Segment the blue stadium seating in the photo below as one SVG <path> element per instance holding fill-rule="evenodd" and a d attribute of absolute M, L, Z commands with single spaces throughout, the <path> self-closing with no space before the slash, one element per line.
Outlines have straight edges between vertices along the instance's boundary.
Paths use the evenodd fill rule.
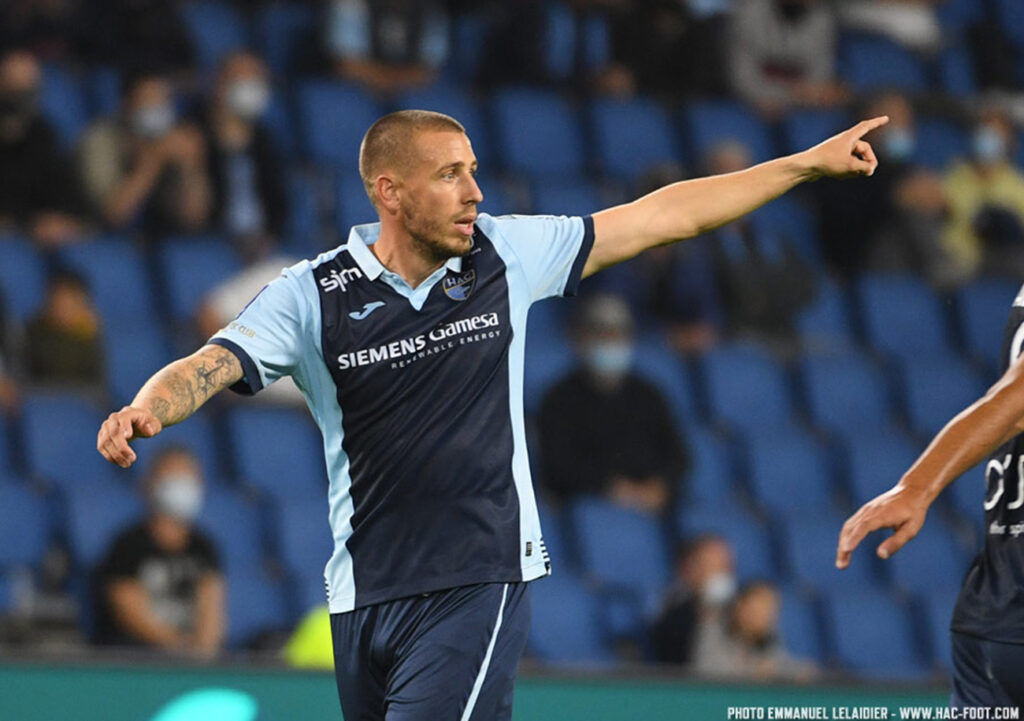
<path fill-rule="evenodd" d="M 848 300 L 844 288 L 827 276 L 820 276 L 816 297 L 798 316 L 797 325 L 804 347 L 811 350 L 839 349 L 853 345 L 854 337 Z"/>
<path fill-rule="evenodd" d="M 974 24 L 987 10 L 986 3 L 980 3 L 975 0 L 947 0 L 936 7 L 936 13 L 945 33 L 950 34 L 960 33 Z"/>
<path fill-rule="evenodd" d="M 0 570 L 0 616 L 10 611 L 15 607 L 16 601 L 16 592 L 15 588 L 16 584 L 13 575 Z"/>
<path fill-rule="evenodd" d="M 469 84 L 475 81 L 484 56 L 484 49 L 490 36 L 491 24 L 491 13 L 476 10 L 468 6 L 465 12 L 459 13 L 453 17 L 451 25 L 451 42 L 448 59 L 443 70 L 444 79 L 458 81 L 463 84 Z"/>
<path fill-rule="evenodd" d="M 85 91 L 86 105 L 89 116 L 94 118 L 114 115 L 120 107 L 122 78 L 118 70 L 113 67 L 101 67 L 90 69 L 85 77 Z"/>
<path fill-rule="evenodd" d="M 297 102 L 300 134 L 305 143 L 305 151 L 309 159 L 353 173 L 358 166 L 358 152 L 363 135 L 382 113 L 378 104 L 358 87 L 325 80 L 313 80 L 302 83 L 298 89 Z"/>
<path fill-rule="evenodd" d="M 959 589 L 958 579 L 946 579 L 946 585 L 940 589 L 934 589 L 919 596 L 923 605 L 927 637 L 932 663 L 938 668 L 947 672 L 952 669 L 952 650 L 950 624 Z"/>
<path fill-rule="evenodd" d="M 810 418 L 814 425 L 829 432 L 848 435 L 890 424 L 891 413 L 885 380 L 875 365 L 865 357 L 850 351 L 842 353 L 824 353 L 805 356 L 800 365 L 800 376 Z"/>
<path fill-rule="evenodd" d="M 276 505 L 275 532 L 276 551 L 290 573 L 299 578 L 318 578 L 322 591 L 324 567 L 333 552 L 333 543 L 328 518 L 328 502 L 325 495 L 318 497 L 300 497 L 286 499 Z"/>
<path fill-rule="evenodd" d="M 50 393 L 34 393 L 24 400 L 21 419 L 23 447 L 29 473 L 34 477 L 62 489 L 84 488 L 115 478 L 115 467 L 103 459 L 96 449 L 96 436 L 105 417 L 90 401 L 72 394 Z"/>
<path fill-rule="evenodd" d="M 890 575 L 897 586 L 909 592 L 929 593 L 953 586 L 962 578 L 968 566 L 967 555 L 957 541 L 950 526 L 945 522 L 940 514 L 930 514 L 926 523 L 915 537 L 887 561 L 890 566 Z M 877 535 L 866 540 L 867 546 L 873 551 L 885 536 Z"/>
<path fill-rule="evenodd" d="M 836 497 L 828 455 L 822 444 L 806 433 L 791 431 L 777 434 L 763 434 L 752 437 L 747 444 L 748 449 L 747 478 L 759 504 L 764 504 L 774 512 L 786 517 L 805 514 L 816 509 L 836 506 Z"/>
<path fill-rule="evenodd" d="M 263 540 L 264 536 L 258 508 L 235 493 L 226 489 L 207 485 L 201 513 L 197 521 L 198 527 L 210 537 L 215 546 L 223 569 L 229 574 L 254 572 L 260 565 L 264 555 Z"/>
<path fill-rule="evenodd" d="M 988 279 L 976 281 L 957 290 L 955 307 L 959 327 L 967 352 L 973 357 L 982 360 L 989 366 L 988 370 L 994 374 L 1001 365 L 1000 353 L 1003 343 L 1003 336 L 1012 304 L 1021 287 L 1013 281 Z M 995 380 L 993 376 L 986 380 Z"/>
<path fill-rule="evenodd" d="M 36 565 L 43 557 L 49 540 L 50 526 L 45 500 L 21 485 L 5 482 L 0 478 L 0 508 L 3 514 L 0 524 L 0 568 L 19 566 L 28 567 Z"/>
<path fill-rule="evenodd" d="M 786 379 L 782 369 L 766 352 L 753 345 L 721 346 L 707 353 L 703 360 L 703 369 L 709 408 L 712 420 L 743 432 L 755 432 L 761 429 L 774 429 L 792 423 L 792 405 Z"/>
<path fill-rule="evenodd" d="M 914 162 L 924 167 L 937 171 L 944 171 L 955 159 L 966 157 L 969 152 L 969 136 L 965 129 L 954 122 L 938 118 L 922 117 L 917 120 L 915 131 L 916 143 L 913 158 Z"/>
<path fill-rule="evenodd" d="M 849 487 L 853 502 L 859 505 L 888 490 L 897 483 L 923 450 L 923 444 L 917 443 L 896 432 L 881 430 L 847 438 L 848 478 Z"/>
<path fill-rule="evenodd" d="M 1016 0 L 994 0 L 993 5 L 996 21 L 1001 29 L 1005 32 L 1011 41 L 1017 46 L 1018 50 L 1024 49 L 1024 7 Z"/>
<path fill-rule="evenodd" d="M 783 151 L 787 153 L 799 152 L 815 145 L 850 126 L 853 118 L 845 111 L 838 109 L 799 109 L 789 113 L 782 121 L 782 130 L 784 146 Z"/>
<path fill-rule="evenodd" d="M 829 620 L 838 660 L 842 667 L 867 679 L 891 681 L 896 680 L 910 681 L 922 679 L 926 673 L 911 626 L 907 607 L 884 591 L 867 588 L 830 589 L 827 593 L 826 616 Z"/>
<path fill-rule="evenodd" d="M 137 465 L 140 476 L 148 473 L 159 450 L 171 446 L 182 446 L 188 449 L 198 458 L 206 482 L 211 485 L 220 484 L 224 475 L 224 468 L 217 443 L 222 434 L 210 412 L 204 408 L 182 423 L 164 428 L 158 435 L 152 438 L 138 441 L 134 444 L 139 457 Z"/>
<path fill-rule="evenodd" d="M 280 583 L 262 572 L 252 571 L 245 573 L 230 573 L 226 579 L 226 592 L 227 643 L 230 648 L 239 649 L 256 642 L 259 635 L 265 632 L 286 631 L 293 621 L 287 611 L 283 589 Z"/>
<path fill-rule="evenodd" d="M 594 147 L 599 165 L 603 172 L 619 180 L 634 183 L 643 173 L 660 164 L 680 162 L 681 156 L 675 141 L 674 132 L 670 116 L 662 106 L 648 98 L 637 98 L 629 100 L 598 99 L 591 104 L 589 115 L 594 137 Z"/>
<path fill-rule="evenodd" d="M 227 242 L 219 238 L 211 236 L 202 238 L 188 237 L 166 239 L 159 248 L 159 257 L 163 274 L 167 314 L 178 323 L 190 323 L 204 296 L 219 283 L 231 277 L 241 270 L 241 263 L 236 253 Z"/>
<path fill-rule="evenodd" d="M 285 594 L 290 613 L 296 620 L 300 619 L 312 609 L 325 605 L 327 601 L 323 564 L 317 569 L 309 568 L 305 574 L 292 574 L 288 576 Z"/>
<path fill-rule="evenodd" d="M 912 430 L 921 435 L 930 438 L 958 413 L 972 403 L 984 393 L 985 386 L 971 367 L 958 358 L 947 355 L 934 358 L 927 357 L 914 359 L 904 364 L 901 385 L 905 393 L 907 419 Z"/>
<path fill-rule="evenodd" d="M 779 630 L 782 643 L 788 652 L 800 659 L 812 660 L 820 663 L 825 660 L 825 652 L 816 605 L 812 596 L 797 589 L 783 587 L 780 591 L 780 603 Z"/>
<path fill-rule="evenodd" d="M 642 340 L 636 344 L 632 366 L 632 371 L 655 386 L 662 394 L 677 425 L 677 429 L 681 432 L 697 417 L 697 413 L 691 379 L 688 368 L 672 350 L 654 341 Z"/>
<path fill-rule="evenodd" d="M 418 109 L 442 112 L 455 118 L 464 126 L 481 169 L 485 172 L 493 170 L 491 166 L 494 158 L 490 127 L 476 99 L 468 93 L 456 87 L 442 84 L 438 84 L 428 88 L 403 94 L 397 100 L 397 106 L 402 109 Z"/>
<path fill-rule="evenodd" d="M 684 537 L 688 537 L 711 533 L 726 538 L 734 550 L 737 574 L 741 579 L 766 578 L 775 578 L 779 576 L 775 555 L 775 547 L 768 528 L 738 505 L 724 507 L 720 506 L 705 507 L 684 505 L 678 519 L 678 525 Z"/>
<path fill-rule="evenodd" d="M 605 205 L 601 200 L 597 188 L 586 179 L 582 177 L 569 182 L 561 181 L 547 182 L 539 181 L 532 183 L 532 212 L 539 214 L 576 216 L 586 216 L 598 211 Z"/>
<path fill-rule="evenodd" d="M 297 120 L 293 103 L 293 94 L 290 89 L 281 85 L 276 85 L 271 87 L 271 95 L 269 103 L 260 120 L 263 126 L 267 131 L 277 151 L 284 160 L 293 161 L 298 154 L 305 149 L 302 143 L 302 138 L 297 128 Z"/>
<path fill-rule="evenodd" d="M 823 589 L 833 587 L 847 589 L 872 586 L 878 582 L 878 569 L 873 556 L 862 549 L 858 549 L 849 567 L 841 571 L 835 567 L 835 558 L 840 531 L 845 520 L 844 515 L 826 510 L 801 518 L 790 518 L 782 531 L 786 542 L 784 545 L 788 570 L 793 581 L 801 588 Z"/>
<path fill-rule="evenodd" d="M 114 482 L 107 482 L 68 488 L 65 493 L 67 520 L 66 531 L 70 554 L 77 568 L 84 571 L 90 571 L 102 560 L 116 536 L 130 525 L 143 519 L 143 508 L 138 491 L 128 485 Z"/>
<path fill-rule="evenodd" d="M 530 591 L 532 611 L 531 626 L 527 646 L 529 654 L 541 661 L 552 664 L 586 666 L 609 666 L 615 660 L 605 641 L 600 617 L 601 611 L 596 598 L 570 573 L 562 571 L 531 584 Z"/>
<path fill-rule="evenodd" d="M 857 286 L 861 303 L 866 339 L 869 345 L 886 354 L 912 359 L 928 355 L 935 356 L 951 353 L 951 345 L 942 308 L 936 296 L 920 278 L 909 275 L 866 274 L 862 276 Z"/>
<path fill-rule="evenodd" d="M 777 155 L 769 131 L 754 112 L 737 101 L 713 101 L 705 100 L 688 102 L 683 109 L 686 130 L 690 145 L 688 156 L 692 163 L 702 163 L 708 151 L 724 141 L 739 141 L 748 147 L 755 162 L 765 161 Z"/>
<path fill-rule="evenodd" d="M 966 473 L 947 487 L 943 494 L 950 506 L 968 520 L 979 525 L 983 519 L 983 504 L 987 496 L 987 487 L 984 468 L 978 467 Z"/>
<path fill-rule="evenodd" d="M 939 79 L 942 89 L 948 94 L 955 97 L 966 99 L 976 94 L 979 89 L 974 61 L 969 48 L 959 44 L 943 49 L 937 59 Z"/>
<path fill-rule="evenodd" d="M 373 222 L 377 222 L 377 216 L 372 204 L 369 199 L 364 185 L 358 174 L 341 171 L 339 175 L 336 186 L 336 219 L 340 242 L 347 242 L 350 226 Z"/>
<path fill-rule="evenodd" d="M 711 432 L 703 426 L 689 425 L 685 432 L 687 448 L 691 456 L 691 467 L 684 480 L 685 486 L 684 503 L 707 507 L 713 505 L 733 502 L 736 491 L 732 479 L 737 475 L 733 466 L 734 460 L 728 443 L 720 436 Z"/>
<path fill-rule="evenodd" d="M 262 407 L 237 407 L 229 413 L 227 421 L 228 439 L 237 475 L 242 482 L 275 498 L 286 498 L 298 495 L 312 496 L 324 500 L 327 492 L 327 475 L 324 463 L 324 453 L 319 434 L 304 410 Z"/>
<path fill-rule="evenodd" d="M 0 415 L 0 481 L 15 471 L 15 463 L 11 433 L 11 425 L 5 415 Z"/>
<path fill-rule="evenodd" d="M 44 298 L 46 279 L 46 269 L 43 259 L 32 247 L 27 240 L 17 237 L 4 235 L 0 237 L 0 296 L 5 312 L 21 322 L 27 321 L 40 307 Z"/>
<path fill-rule="evenodd" d="M 257 49 L 274 75 L 281 76 L 292 74 L 296 70 L 317 40 L 316 13 L 313 7 L 300 3 L 279 1 L 267 4 L 258 11 L 254 21 L 254 32 Z"/>
<path fill-rule="evenodd" d="M 81 82 L 65 68 L 52 64 L 46 64 L 43 69 L 43 75 L 40 99 L 40 108 L 43 115 L 49 122 L 66 150 L 71 150 L 87 125 L 89 118 L 86 108 L 85 97 Z"/>
<path fill-rule="evenodd" d="M 492 105 L 495 133 L 495 147 L 501 151 L 502 166 L 509 171 L 523 174 L 529 178 L 553 178 L 578 176 L 584 169 L 584 150 L 579 124 L 574 110 L 562 95 L 544 90 L 515 88 L 500 90 L 495 94 Z"/>
<path fill-rule="evenodd" d="M 855 91 L 869 92 L 895 88 L 908 92 L 921 92 L 928 88 L 927 68 L 913 53 L 889 38 L 875 35 L 849 34 L 842 39 L 840 51 L 839 74 Z"/>
<path fill-rule="evenodd" d="M 153 283 L 138 245 L 126 238 L 114 237 L 101 237 L 65 248 L 58 254 L 59 261 L 81 274 L 86 280 L 96 307 L 108 328 L 121 329 L 125 323 L 144 324 L 153 322 L 155 315 L 153 300 Z"/>
<path fill-rule="evenodd" d="M 540 337 L 528 331 L 525 354 L 524 381 L 524 407 L 528 415 L 533 415 L 539 412 L 545 396 L 552 386 L 572 370 L 575 364 L 573 353 L 564 340 L 557 342 L 535 342 L 531 339 Z"/>
<path fill-rule="evenodd" d="M 542 498 L 538 496 L 537 501 L 539 515 L 544 543 L 553 566 L 560 570 L 573 568 L 576 564 L 575 552 L 570 546 L 572 539 L 570 531 L 565 522 L 565 518 L 560 509 L 553 507 Z"/>
<path fill-rule="evenodd" d="M 185 4 L 182 8 L 182 20 L 191 39 L 200 68 L 207 73 L 214 71 L 222 60 L 232 52 L 248 48 L 250 44 L 248 27 L 236 8 L 228 3 L 215 0 L 198 0 Z"/>
<path fill-rule="evenodd" d="M 286 177 L 288 204 L 288 214 L 284 234 L 282 251 L 298 258 L 313 258 L 325 249 L 325 239 L 321 237 L 318 183 L 313 174 L 294 172 Z M 345 235 L 342 240 L 347 239 Z"/>
<path fill-rule="evenodd" d="M 807 207 L 791 196 L 777 198 L 769 203 L 755 210 L 750 216 L 751 225 L 762 248 L 767 241 L 788 243 L 796 253 L 807 262 L 820 265 L 820 256 L 817 223 L 814 215 Z"/>

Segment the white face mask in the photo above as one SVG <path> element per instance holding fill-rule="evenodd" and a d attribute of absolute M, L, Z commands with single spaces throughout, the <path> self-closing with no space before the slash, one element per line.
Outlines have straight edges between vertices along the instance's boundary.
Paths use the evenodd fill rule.
<path fill-rule="evenodd" d="M 633 354 L 633 345 L 627 341 L 600 341 L 589 344 L 583 351 L 583 361 L 589 370 L 597 376 L 616 379 L 625 374 L 631 366 Z"/>
<path fill-rule="evenodd" d="M 153 139 L 163 137 L 173 128 L 176 119 L 174 107 L 170 103 L 145 107 L 135 110 L 132 116 L 132 126 L 136 134 L 144 138 Z"/>
<path fill-rule="evenodd" d="M 197 517 L 201 508 L 203 499 L 203 491 L 201 481 L 194 476 L 182 474 L 164 477 L 155 484 L 153 495 L 153 503 L 156 510 L 161 513 L 182 522 L 191 522 Z"/>
<path fill-rule="evenodd" d="M 251 79 L 237 81 L 228 86 L 226 99 L 230 110 L 245 120 L 253 120 L 261 116 L 268 106 L 270 99 L 270 91 L 268 85 L 262 80 Z"/>
<path fill-rule="evenodd" d="M 723 572 L 714 575 L 706 581 L 701 591 L 701 595 L 704 602 L 712 605 L 719 606 L 724 604 L 731 600 L 735 594 L 737 587 L 737 583 L 735 578 L 731 573 Z"/>

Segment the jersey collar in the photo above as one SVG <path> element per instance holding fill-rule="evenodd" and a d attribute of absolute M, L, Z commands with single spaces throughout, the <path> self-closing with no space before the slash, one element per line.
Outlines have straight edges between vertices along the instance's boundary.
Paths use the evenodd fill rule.
<path fill-rule="evenodd" d="M 346 246 L 351 256 L 368 279 L 375 280 L 382 275 L 398 276 L 385 268 L 369 247 L 378 239 L 381 227 L 379 222 L 374 223 L 352 226 Z M 446 268 L 454 272 L 461 272 L 462 266 L 462 258 L 457 256 L 448 259 L 445 264 Z"/>

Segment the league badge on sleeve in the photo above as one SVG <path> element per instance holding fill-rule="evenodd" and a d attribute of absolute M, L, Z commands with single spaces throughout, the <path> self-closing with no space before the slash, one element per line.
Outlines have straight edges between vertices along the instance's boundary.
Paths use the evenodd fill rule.
<path fill-rule="evenodd" d="M 442 281 L 442 286 L 445 294 L 451 299 L 457 301 L 464 301 L 471 293 L 475 287 L 476 275 L 475 269 L 470 269 L 460 274 L 449 274 L 444 277 Z"/>

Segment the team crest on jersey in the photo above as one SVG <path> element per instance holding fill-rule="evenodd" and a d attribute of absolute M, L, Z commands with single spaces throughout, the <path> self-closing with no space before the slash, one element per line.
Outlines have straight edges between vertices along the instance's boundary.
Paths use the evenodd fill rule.
<path fill-rule="evenodd" d="M 465 301 L 474 289 L 476 280 L 476 273 L 475 269 L 471 269 L 463 273 L 456 275 L 449 274 L 442 280 L 442 286 L 445 294 L 451 299 L 457 301 Z"/>

